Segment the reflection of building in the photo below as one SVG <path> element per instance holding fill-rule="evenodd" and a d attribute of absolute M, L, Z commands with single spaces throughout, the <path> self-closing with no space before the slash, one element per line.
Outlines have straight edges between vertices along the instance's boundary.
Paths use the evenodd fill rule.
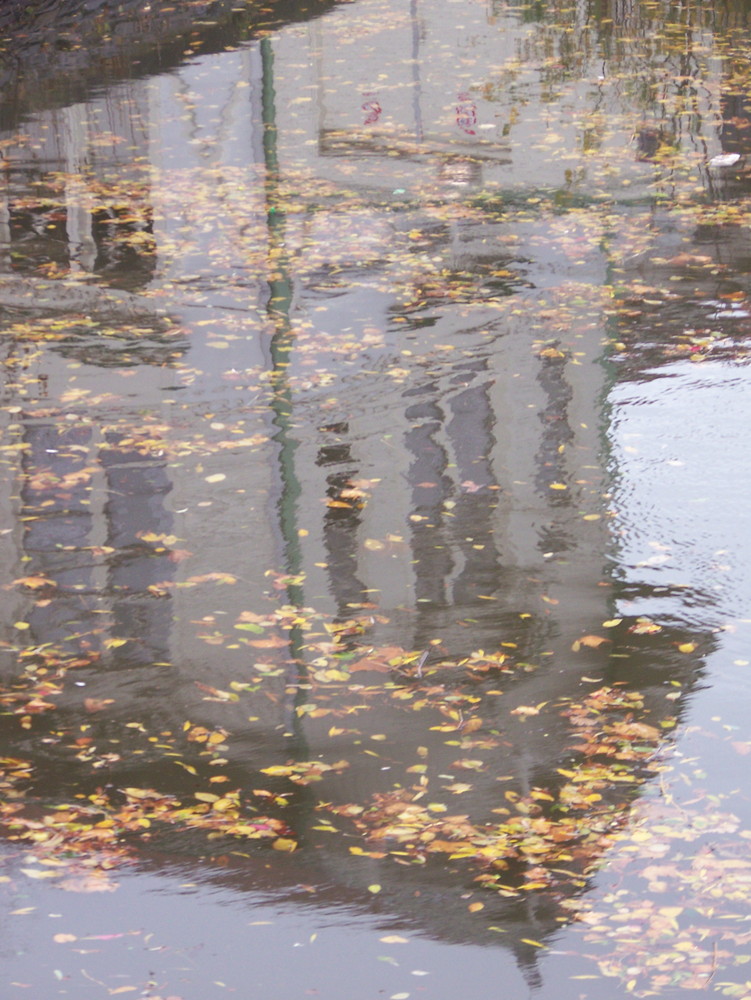
<path fill-rule="evenodd" d="M 32 399 L 22 399 L 24 500 L 31 522 L 11 555 L 57 586 L 57 594 L 28 613 L 34 643 L 58 642 L 83 632 L 114 641 L 109 661 L 122 679 L 109 717 L 180 732 L 186 718 L 226 727 L 234 736 L 226 755 L 244 785 L 271 756 L 326 756 L 337 750 L 330 719 L 296 718 L 294 683 L 317 650 L 242 645 L 233 629 L 240 615 L 290 600 L 347 619 L 366 602 L 379 608 L 372 642 L 433 653 L 425 668 L 481 650 L 507 649 L 517 669 L 467 679 L 447 666 L 444 684 L 476 709 L 485 746 L 428 734 L 431 781 L 451 772 L 465 748 L 483 757 L 461 807 L 483 819 L 499 802 L 498 774 L 507 774 L 521 792 L 555 779 L 556 766 L 571 756 L 569 727 L 533 713 L 522 727 L 509 710 L 572 696 L 584 670 L 616 671 L 608 648 L 575 657 L 571 643 L 611 616 L 602 459 L 604 373 L 598 362 L 606 327 L 609 256 L 620 248 L 612 219 L 564 213 L 571 197 L 588 198 L 591 163 L 620 163 L 607 194 L 649 190 L 654 167 L 634 157 L 630 131 L 606 126 L 638 116 L 625 92 L 593 81 L 588 63 L 576 79 L 555 63 L 541 87 L 536 58 L 520 59 L 537 45 L 535 28 L 497 10 L 498 31 L 487 34 L 485 7 L 466 7 L 462 30 L 445 21 L 446 4 L 415 0 L 386 26 L 359 8 L 175 68 L 171 74 L 123 83 L 87 102 L 36 115 L 20 148 L 10 149 L 4 268 L 25 273 L 75 271 L 151 295 L 183 326 L 191 344 L 186 357 L 133 355 L 105 365 L 102 339 L 41 347 L 50 400 L 66 402 L 71 358 L 81 397 L 65 403 L 81 423 L 37 417 Z M 417 760 L 405 705 L 394 699 L 354 718 L 362 744 L 385 742 L 390 763 L 354 749 L 350 770 L 330 791 L 344 801 L 390 788 Z M 261 657 L 285 668 L 281 676 L 236 701 L 204 698 L 194 682 L 224 690 L 254 679 Z M 29 207 L 29 184 L 49 169 L 62 172 L 60 205 Z M 166 454 L 138 448 L 138 428 L 156 420 L 164 429 Z M 267 570 L 303 580 L 272 594 Z M 551 192 L 560 197 L 561 217 L 533 208 Z M 219 591 L 203 579 L 217 570 L 238 582 Z M 105 696 L 112 678 L 95 669 L 86 680 Z M 82 410 L 92 389 L 108 397 L 103 410 Z M 411 681 L 401 675 L 392 684 L 409 702 Z"/>

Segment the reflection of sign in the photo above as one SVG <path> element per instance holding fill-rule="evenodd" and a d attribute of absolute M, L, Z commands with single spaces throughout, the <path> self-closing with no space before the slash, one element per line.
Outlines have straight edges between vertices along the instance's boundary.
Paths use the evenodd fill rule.
<path fill-rule="evenodd" d="M 477 124 L 477 110 L 476 105 L 468 93 L 459 93 L 457 98 L 458 102 L 456 106 L 456 122 L 458 127 L 464 132 L 469 135 L 476 135 L 475 127 Z"/>
<path fill-rule="evenodd" d="M 363 123 L 365 126 L 375 123 L 379 118 L 382 112 L 382 109 L 376 95 L 371 92 L 366 92 L 362 95 L 364 99 L 361 108 L 366 114 Z"/>

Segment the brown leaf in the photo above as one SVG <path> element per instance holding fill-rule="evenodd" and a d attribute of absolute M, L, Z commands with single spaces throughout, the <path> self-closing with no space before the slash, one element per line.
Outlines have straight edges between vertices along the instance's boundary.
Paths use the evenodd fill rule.
<path fill-rule="evenodd" d="M 84 707 L 87 713 L 94 713 L 102 710 L 114 703 L 114 699 L 99 699 L 88 697 L 84 699 Z"/>
<path fill-rule="evenodd" d="M 388 646 L 374 650 L 369 654 L 352 665 L 347 665 L 350 673 L 361 671 L 390 672 L 405 655 L 405 650 L 398 646 Z"/>
<path fill-rule="evenodd" d="M 253 640 L 249 640 L 248 644 L 256 648 L 262 648 L 266 649 L 271 648 L 280 648 L 288 645 L 288 640 L 278 636 L 273 637 Z"/>

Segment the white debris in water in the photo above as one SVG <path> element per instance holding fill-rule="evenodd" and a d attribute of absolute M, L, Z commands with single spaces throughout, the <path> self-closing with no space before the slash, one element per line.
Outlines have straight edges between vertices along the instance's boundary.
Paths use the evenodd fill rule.
<path fill-rule="evenodd" d="M 734 165 L 741 159 L 741 155 L 737 153 L 730 153 L 726 154 L 719 154 L 711 158 L 707 164 L 711 167 L 729 167 Z"/>

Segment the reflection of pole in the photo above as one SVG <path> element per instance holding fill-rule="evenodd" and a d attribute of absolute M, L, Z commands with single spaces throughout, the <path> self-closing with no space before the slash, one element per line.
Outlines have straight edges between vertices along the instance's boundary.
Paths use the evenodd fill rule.
<path fill-rule="evenodd" d="M 297 445 L 291 433 L 292 395 L 288 377 L 288 367 L 293 338 L 289 315 L 292 301 L 292 281 L 290 276 L 285 240 L 285 218 L 282 201 L 279 195 L 279 171 L 274 80 L 274 60 L 270 39 L 264 38 L 260 43 L 262 70 L 262 111 L 269 274 L 268 281 L 270 295 L 267 306 L 267 313 L 273 328 L 270 344 L 270 353 L 273 393 L 272 404 L 281 486 L 277 507 L 284 550 L 284 569 L 291 579 L 286 588 L 289 604 L 299 607 L 303 605 L 303 588 L 298 579 L 302 564 L 297 522 L 297 503 L 301 492 L 295 471 L 295 453 Z M 302 649 L 302 632 L 296 627 L 289 632 L 291 658 L 298 664 L 297 683 L 306 680 Z M 304 741 L 299 718 L 295 710 L 302 697 L 297 686 L 290 709 L 289 726 L 304 748 Z"/>
<path fill-rule="evenodd" d="M 423 126 L 421 106 L 420 51 L 420 29 L 417 14 L 418 0 L 410 0 L 410 15 L 412 27 L 412 68 L 413 90 L 413 109 L 415 125 L 415 138 L 419 143 L 423 138 Z"/>
<path fill-rule="evenodd" d="M 262 63 L 262 108 L 264 160 L 266 169 L 265 184 L 268 240 L 269 286 L 270 296 L 267 306 L 267 312 L 274 329 L 269 345 L 274 387 L 272 405 L 277 432 L 275 438 L 279 448 L 279 463 L 282 487 L 279 502 L 280 523 L 285 555 L 285 571 L 296 576 L 302 567 L 296 520 L 296 508 L 301 489 L 295 475 L 294 454 L 297 446 L 290 434 L 292 407 L 292 395 L 287 374 L 289 355 L 293 340 L 289 316 L 292 298 L 292 283 L 289 272 L 285 241 L 285 216 L 278 190 L 279 174 L 273 69 L 273 53 L 269 38 L 264 38 L 260 43 Z M 302 596 L 300 585 L 291 584 L 288 589 L 291 604 L 300 604 Z"/>

